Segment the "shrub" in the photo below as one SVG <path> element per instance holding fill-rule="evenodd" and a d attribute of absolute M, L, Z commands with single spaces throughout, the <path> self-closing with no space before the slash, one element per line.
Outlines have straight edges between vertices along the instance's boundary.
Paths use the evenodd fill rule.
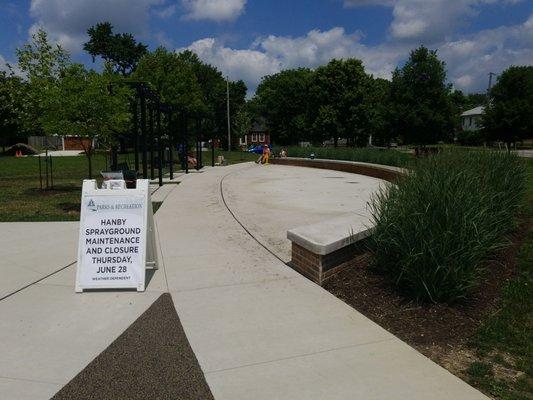
<path fill-rule="evenodd" d="M 481 130 L 475 130 L 469 131 L 465 130 L 457 133 L 457 140 L 461 145 L 470 146 L 480 146 L 486 141 L 486 137 L 485 133 Z"/>
<path fill-rule="evenodd" d="M 514 226 L 514 219 L 524 190 L 525 172 L 523 163 L 517 156 L 502 152 L 449 150 L 420 161 L 409 174 L 399 181 L 397 185 L 389 185 L 374 196 L 371 205 L 375 228 L 372 240 L 372 248 L 376 267 L 391 276 L 399 287 L 416 300 L 438 302 L 443 301 L 450 302 L 465 298 L 478 283 L 482 272 L 482 263 L 497 249 L 506 244 L 504 235 Z"/>
<path fill-rule="evenodd" d="M 316 158 L 321 159 L 326 159 L 354 161 L 373 163 L 400 167 L 408 165 L 413 159 L 412 155 L 397 150 L 391 149 L 359 148 L 335 148 L 313 147 L 291 147 L 286 148 L 288 156 L 293 157 L 300 157 L 307 158 L 313 152 Z M 279 153 L 279 149 L 275 149 L 275 153 Z"/>

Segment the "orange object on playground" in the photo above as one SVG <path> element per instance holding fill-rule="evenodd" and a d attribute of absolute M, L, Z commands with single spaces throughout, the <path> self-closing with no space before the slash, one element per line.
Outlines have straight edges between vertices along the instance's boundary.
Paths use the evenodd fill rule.
<path fill-rule="evenodd" d="M 20 158 L 18 157 L 23 157 L 22 151 L 21 150 L 17 150 L 15 154 L 15 157 Z"/>

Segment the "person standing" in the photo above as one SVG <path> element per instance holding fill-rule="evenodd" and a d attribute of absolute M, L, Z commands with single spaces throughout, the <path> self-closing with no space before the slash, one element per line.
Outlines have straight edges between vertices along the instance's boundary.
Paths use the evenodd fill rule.
<path fill-rule="evenodd" d="M 269 146 L 266 143 L 263 148 L 263 157 L 262 161 L 264 165 L 268 165 L 269 164 L 270 150 Z"/>

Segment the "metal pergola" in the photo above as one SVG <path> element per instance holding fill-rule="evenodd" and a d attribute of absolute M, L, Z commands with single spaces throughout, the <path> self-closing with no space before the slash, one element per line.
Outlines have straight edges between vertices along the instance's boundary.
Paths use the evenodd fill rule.
<path fill-rule="evenodd" d="M 197 163 L 195 169 L 199 170 L 203 167 L 202 160 L 201 142 L 203 138 L 201 134 L 202 124 L 202 119 L 201 115 L 190 116 L 183 110 L 161 102 L 159 96 L 144 82 L 130 82 L 124 82 L 135 89 L 135 94 L 131 101 L 132 117 L 132 130 L 130 134 L 134 149 L 134 170 L 141 173 L 142 178 L 154 180 L 156 167 L 158 171 L 158 182 L 161 187 L 163 183 L 163 168 L 168 163 L 170 180 L 174 178 L 174 151 L 178 144 L 179 153 L 182 169 L 189 174 L 188 156 L 189 142 L 188 128 L 192 118 L 194 118 L 196 157 Z M 111 150 L 111 168 L 116 171 L 118 163 L 117 150 L 115 145 Z M 164 132 L 162 118 L 166 120 L 167 132 Z"/>

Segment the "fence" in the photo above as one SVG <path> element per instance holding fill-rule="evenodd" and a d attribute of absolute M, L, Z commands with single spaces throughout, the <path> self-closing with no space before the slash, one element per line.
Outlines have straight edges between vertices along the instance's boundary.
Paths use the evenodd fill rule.
<path fill-rule="evenodd" d="M 58 136 L 29 136 L 28 141 L 29 145 L 35 148 L 51 148 L 59 150 L 63 149 L 62 137 Z"/>

